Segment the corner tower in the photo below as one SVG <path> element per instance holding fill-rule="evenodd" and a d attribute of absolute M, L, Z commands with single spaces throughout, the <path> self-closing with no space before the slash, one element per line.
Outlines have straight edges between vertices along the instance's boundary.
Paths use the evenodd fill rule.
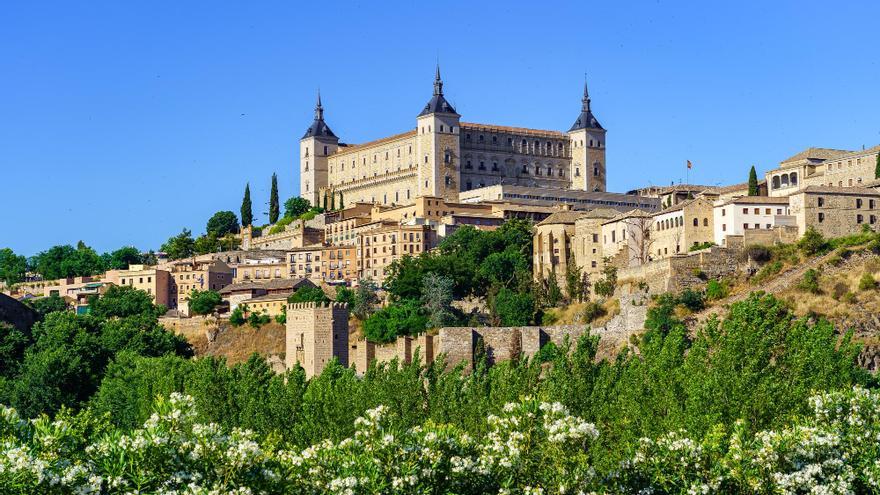
<path fill-rule="evenodd" d="M 328 185 L 328 157 L 337 151 L 339 140 L 325 122 L 323 116 L 323 109 L 319 92 L 317 98 L 314 120 L 300 141 L 300 196 L 310 201 L 313 206 L 319 206 L 319 190 Z"/>
<path fill-rule="evenodd" d="M 443 95 L 443 86 L 438 65 L 436 70 L 433 95 L 417 118 L 416 148 L 418 164 L 416 196 L 430 196 L 441 197 L 450 202 L 457 202 L 460 185 L 460 116 Z"/>
<path fill-rule="evenodd" d="M 572 157 L 570 175 L 572 179 L 571 189 L 590 191 L 606 191 L 606 173 L 605 140 L 606 132 L 591 111 L 590 100 L 586 81 L 585 80 L 581 112 L 577 119 L 568 132 Z"/>

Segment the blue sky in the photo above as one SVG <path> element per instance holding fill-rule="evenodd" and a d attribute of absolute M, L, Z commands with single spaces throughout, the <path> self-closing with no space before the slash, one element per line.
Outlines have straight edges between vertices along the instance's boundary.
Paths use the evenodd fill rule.
<path fill-rule="evenodd" d="M 752 163 L 762 172 L 808 145 L 851 149 L 880 144 L 879 2 L 596 2 L 367 2 L 332 4 L 328 2 L 6 2 L 0 10 L 0 176 L 3 193 L 1 244 L 28 256 L 56 244 L 83 241 L 102 251 L 128 245 L 153 250 L 185 226 L 200 234 L 210 214 L 222 209 L 238 212 L 245 183 L 250 181 L 257 220 L 264 221 L 271 173 L 278 172 L 282 199 L 298 194 L 298 140 L 311 121 L 316 89 L 320 86 L 329 126 L 346 142 L 357 143 L 413 128 L 416 114 L 430 96 L 434 65 L 439 57 L 447 94 L 465 121 L 566 130 L 578 113 L 583 73 L 588 72 L 594 111 L 608 131 L 608 186 L 613 192 L 685 179 L 685 159 L 695 163 L 689 180 L 706 184 L 743 182 Z"/>

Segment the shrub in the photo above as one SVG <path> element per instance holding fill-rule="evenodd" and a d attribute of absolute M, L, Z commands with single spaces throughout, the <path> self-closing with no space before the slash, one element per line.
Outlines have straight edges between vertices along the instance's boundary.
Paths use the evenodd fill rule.
<path fill-rule="evenodd" d="M 819 273 L 816 269 L 808 269 L 804 274 L 802 280 L 798 283 L 797 288 L 800 290 L 814 294 L 819 294 L 821 291 L 818 283 Z"/>
<path fill-rule="evenodd" d="M 286 325 L 286 305 L 282 307 L 282 313 L 278 315 L 275 316 L 275 319 L 276 323 L 284 325 L 285 323 Z"/>
<path fill-rule="evenodd" d="M 746 250 L 748 257 L 757 263 L 765 263 L 771 260 L 772 256 L 771 248 L 761 245 L 751 245 Z"/>
<path fill-rule="evenodd" d="M 704 243 L 696 244 L 694 245 L 689 248 L 689 251 L 699 251 L 697 250 L 707 249 L 713 246 L 716 246 L 714 242 L 709 241 Z"/>
<path fill-rule="evenodd" d="M 718 300 L 726 298 L 729 294 L 730 290 L 729 285 L 726 280 L 716 280 L 712 279 L 707 283 L 706 292 L 706 300 Z"/>
<path fill-rule="evenodd" d="M 271 318 L 266 312 L 260 313 L 256 312 L 252 312 L 247 319 L 248 324 L 253 328 L 258 328 L 271 322 Z"/>
<path fill-rule="evenodd" d="M 856 301 L 856 297 L 854 293 L 850 291 L 848 291 L 842 296 L 841 301 L 847 304 L 854 304 Z"/>
<path fill-rule="evenodd" d="M 237 306 L 232 312 L 229 320 L 231 324 L 237 327 L 243 325 L 246 321 L 244 314 L 247 309 L 247 305 L 242 304 Z"/>
<path fill-rule="evenodd" d="M 764 281 L 770 277 L 780 272 L 783 267 L 783 263 L 780 261 L 775 261 L 765 265 L 756 273 L 752 279 L 752 282 L 756 284 Z"/>
<path fill-rule="evenodd" d="M 824 251 L 828 248 L 828 244 L 823 236 L 815 228 L 811 226 L 806 231 L 801 239 L 797 243 L 798 248 L 807 256 L 812 256 L 820 253 Z"/>
<path fill-rule="evenodd" d="M 600 304 L 596 302 L 591 301 L 586 304 L 582 314 L 584 323 L 589 323 L 605 315 L 606 313 L 605 308 Z"/>
<path fill-rule="evenodd" d="M 680 304 L 690 310 L 695 312 L 704 309 L 705 305 L 703 293 L 686 287 L 679 295 L 677 299 L 677 303 Z"/>
<path fill-rule="evenodd" d="M 860 279 L 858 287 L 861 291 L 873 290 L 877 288 L 877 283 L 875 279 L 872 274 L 865 272 Z"/>
<path fill-rule="evenodd" d="M 321 288 L 312 286 L 305 286 L 307 287 L 302 287 L 288 297 L 287 301 L 290 303 L 298 303 L 311 302 L 320 303 L 329 302 L 329 299 Z"/>
<path fill-rule="evenodd" d="M 222 301 L 220 294 L 211 290 L 201 291 L 193 289 L 189 297 L 189 308 L 192 313 L 199 315 L 206 315 L 211 313 Z"/>
<path fill-rule="evenodd" d="M 425 330 L 428 319 L 419 301 L 412 299 L 406 299 L 392 303 L 388 306 L 377 311 L 363 321 L 363 332 L 368 341 L 380 343 L 390 342 L 403 335 L 415 335 Z"/>
<path fill-rule="evenodd" d="M 846 283 L 842 282 L 838 282 L 833 286 L 833 290 L 832 295 L 835 300 L 840 300 L 843 296 L 849 292 L 849 287 Z"/>

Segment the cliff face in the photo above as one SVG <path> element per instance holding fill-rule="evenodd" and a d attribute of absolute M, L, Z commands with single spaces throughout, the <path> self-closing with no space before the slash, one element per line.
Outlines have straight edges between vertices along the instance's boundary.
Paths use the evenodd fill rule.
<path fill-rule="evenodd" d="M 39 319 L 38 314 L 28 306 L 4 294 L 0 294 L 0 322 L 5 322 L 10 324 L 22 331 L 29 334 L 31 328 Z"/>

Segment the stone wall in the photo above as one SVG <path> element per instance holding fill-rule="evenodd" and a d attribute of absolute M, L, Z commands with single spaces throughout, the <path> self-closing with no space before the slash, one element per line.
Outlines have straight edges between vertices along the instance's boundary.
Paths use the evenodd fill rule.
<path fill-rule="evenodd" d="M 38 320 L 38 314 L 29 307 L 18 301 L 4 294 L 0 294 L 0 321 L 8 323 L 23 332 L 29 334 L 31 328 Z"/>
<path fill-rule="evenodd" d="M 434 360 L 435 356 L 434 352 L 436 336 L 423 334 L 416 337 L 402 336 L 393 342 L 384 344 L 378 344 L 361 339 L 354 342 L 350 345 L 350 356 L 355 366 L 356 371 L 360 374 L 364 374 L 373 361 L 381 363 L 388 363 L 396 360 L 401 364 L 411 363 L 417 356 L 423 364 L 431 364 Z"/>
<path fill-rule="evenodd" d="M 643 283 L 647 284 L 649 294 L 657 294 L 668 292 L 677 292 L 685 288 L 697 286 L 705 282 L 696 275 L 703 274 L 709 278 L 718 278 L 734 274 L 738 270 L 740 250 L 714 246 L 709 248 L 647 263 L 639 266 L 623 268 L 618 271 L 618 280 L 622 283 L 628 283 L 632 284 Z"/>

